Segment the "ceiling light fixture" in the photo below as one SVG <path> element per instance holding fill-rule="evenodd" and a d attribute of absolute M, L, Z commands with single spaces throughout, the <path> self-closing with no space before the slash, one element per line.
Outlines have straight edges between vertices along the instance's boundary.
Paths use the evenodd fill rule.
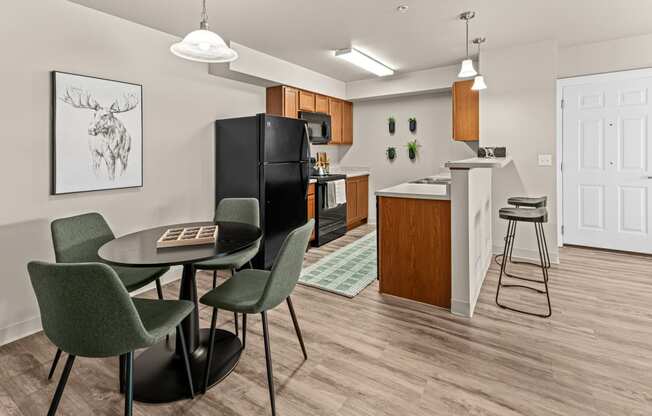
<path fill-rule="evenodd" d="M 474 82 L 471 88 L 473 90 L 477 91 L 486 89 L 487 87 L 486 83 L 485 83 L 483 75 L 479 73 L 474 77 Z M 480 48 L 481 44 L 485 42 L 486 38 L 482 37 L 478 37 L 473 40 L 473 42 L 478 48 L 478 57 L 480 53 Z"/>
<path fill-rule="evenodd" d="M 464 20 L 466 25 L 466 58 L 462 62 L 461 69 L 457 76 L 460 78 L 466 78 L 475 76 L 477 73 L 473 67 L 473 63 L 469 56 L 469 21 L 475 17 L 475 12 L 471 11 L 466 11 L 468 12 L 461 13 L 459 17 L 460 20 Z"/>
<path fill-rule="evenodd" d="M 394 70 L 390 68 L 386 65 L 376 60 L 353 48 L 348 48 L 335 51 L 334 55 L 339 58 L 343 59 L 380 77 L 394 74 Z"/>
<path fill-rule="evenodd" d="M 177 56 L 188 60 L 207 63 L 223 63 L 235 61 L 238 57 L 238 53 L 234 50 L 228 47 L 221 37 L 208 29 L 208 17 L 206 9 L 206 0 L 202 1 L 202 12 L 201 16 L 200 29 L 193 31 L 184 37 L 182 41 L 174 44 L 170 47 L 170 51 Z"/>
<path fill-rule="evenodd" d="M 396 11 L 400 13 L 406 13 L 408 11 L 409 7 L 409 6 L 405 4 L 402 4 L 396 7 Z"/>

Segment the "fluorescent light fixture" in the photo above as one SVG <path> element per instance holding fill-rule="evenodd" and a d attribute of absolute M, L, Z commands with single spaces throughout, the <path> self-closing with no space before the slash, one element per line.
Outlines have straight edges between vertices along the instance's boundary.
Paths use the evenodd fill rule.
<path fill-rule="evenodd" d="M 394 70 L 374 59 L 353 48 L 344 49 L 335 51 L 335 56 L 345 60 L 359 67 L 380 77 L 394 74 Z"/>

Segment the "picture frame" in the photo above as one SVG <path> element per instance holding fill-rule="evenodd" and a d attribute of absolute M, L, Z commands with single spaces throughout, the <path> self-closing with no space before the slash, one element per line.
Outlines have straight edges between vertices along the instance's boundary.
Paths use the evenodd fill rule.
<path fill-rule="evenodd" d="M 117 189 L 138 188 L 143 186 L 144 137 L 143 130 L 143 96 L 142 85 L 133 83 L 60 71 L 51 71 L 51 195 L 57 195 Z"/>

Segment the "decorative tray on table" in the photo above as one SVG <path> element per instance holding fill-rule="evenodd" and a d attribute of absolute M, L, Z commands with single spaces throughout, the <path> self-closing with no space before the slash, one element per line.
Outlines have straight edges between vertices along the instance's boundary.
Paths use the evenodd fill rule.
<path fill-rule="evenodd" d="M 203 226 L 180 228 L 175 228 L 169 229 L 157 240 L 156 247 L 159 248 L 178 247 L 185 246 L 214 244 L 217 240 L 218 228 L 215 224 L 211 226 Z"/>

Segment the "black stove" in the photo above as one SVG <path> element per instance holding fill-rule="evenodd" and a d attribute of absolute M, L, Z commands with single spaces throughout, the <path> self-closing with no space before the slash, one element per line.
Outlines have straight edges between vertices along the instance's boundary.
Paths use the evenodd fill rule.
<path fill-rule="evenodd" d="M 347 229 L 346 225 L 347 205 L 346 203 L 333 206 L 329 206 L 327 202 L 327 183 L 333 181 L 346 179 L 346 175 L 342 174 L 329 174 L 325 175 L 311 175 L 311 178 L 317 181 L 315 188 L 315 236 L 314 245 L 319 246 L 342 236 L 346 233 Z"/>
<path fill-rule="evenodd" d="M 311 175 L 310 178 L 313 179 L 317 180 L 319 183 L 337 180 L 346 179 L 346 175 L 342 174 L 328 174 L 324 175 Z"/>

